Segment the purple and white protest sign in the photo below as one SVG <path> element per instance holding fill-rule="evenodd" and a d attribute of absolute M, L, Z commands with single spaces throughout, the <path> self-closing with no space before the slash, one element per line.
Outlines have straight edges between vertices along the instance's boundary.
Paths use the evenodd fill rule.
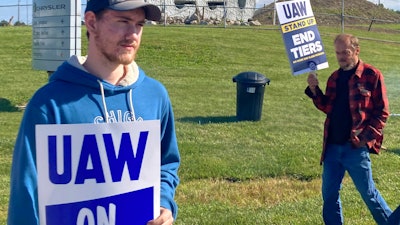
<path fill-rule="evenodd" d="M 110 225 L 145 224 L 160 214 L 160 124 L 159 120 L 126 123 L 92 124 L 68 124 L 36 125 L 36 134 L 38 188 L 40 225 Z"/>
<path fill-rule="evenodd" d="M 297 75 L 317 70 L 324 69 L 329 67 L 324 49 L 315 18 L 309 0 L 294 0 L 292 1 L 288 1 L 276 3 L 276 7 L 279 20 L 288 58 L 290 63 L 293 75 Z"/>

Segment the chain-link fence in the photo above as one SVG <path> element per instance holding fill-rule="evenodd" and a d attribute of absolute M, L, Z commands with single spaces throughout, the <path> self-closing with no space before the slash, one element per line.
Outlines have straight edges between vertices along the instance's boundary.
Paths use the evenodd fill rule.
<path fill-rule="evenodd" d="M 196 24 L 218 26 L 224 27 L 231 26 L 248 26 L 279 25 L 277 18 L 274 3 L 260 8 L 256 8 L 256 0 L 193 0 L 152 0 L 153 3 L 159 6 L 163 13 L 162 19 L 158 23 L 166 25 Z M 372 29 L 375 24 L 388 24 L 387 29 L 391 32 L 395 32 L 400 33 L 400 12 L 398 11 L 383 9 L 383 5 L 365 9 L 359 9 L 370 12 L 365 17 L 354 15 L 355 10 L 350 8 L 342 8 L 338 3 L 334 8 L 330 7 L 325 11 L 320 11 L 325 7 L 319 7 L 314 12 L 318 25 L 336 26 L 343 31 L 345 26 L 363 26 L 367 29 Z M 0 25 L 32 25 L 32 0 L 18 0 L 18 4 L 10 5 L 0 4 Z M 82 16 L 86 5 L 82 3 Z M 379 11 L 383 11 L 383 13 L 374 13 Z"/>
<path fill-rule="evenodd" d="M 32 4 L 28 3 L 24 3 L 26 4 L 14 4 L 12 5 L 0 4 L 0 20 L 1 26 L 12 25 L 30 25 L 32 21 Z"/>

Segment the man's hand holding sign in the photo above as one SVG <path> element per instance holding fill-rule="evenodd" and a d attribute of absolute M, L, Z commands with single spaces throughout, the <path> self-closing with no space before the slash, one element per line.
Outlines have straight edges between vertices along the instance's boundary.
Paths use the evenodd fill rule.
<path fill-rule="evenodd" d="M 318 77 L 317 79 L 317 74 L 314 72 L 310 72 L 307 79 L 308 85 L 310 89 L 314 96 L 316 95 L 316 88 L 319 84 Z"/>

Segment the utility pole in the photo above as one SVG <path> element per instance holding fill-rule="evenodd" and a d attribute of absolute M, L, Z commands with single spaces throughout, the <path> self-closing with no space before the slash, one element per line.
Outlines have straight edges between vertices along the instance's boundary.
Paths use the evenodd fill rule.
<path fill-rule="evenodd" d="M 28 25 L 29 17 L 29 13 L 28 10 L 29 12 L 28 7 L 28 0 L 26 0 L 26 25 Z"/>
<path fill-rule="evenodd" d="M 343 34 L 344 30 L 344 18 L 345 20 L 344 15 L 344 8 L 345 10 L 344 4 L 344 0 L 342 0 L 342 6 L 341 21 L 341 29 Z"/>
<path fill-rule="evenodd" d="M 20 0 L 18 0 L 18 21 L 16 22 L 20 22 Z"/>
<path fill-rule="evenodd" d="M 277 24 L 276 23 L 276 0 L 274 0 L 274 4 L 273 19 L 273 25 Z"/>

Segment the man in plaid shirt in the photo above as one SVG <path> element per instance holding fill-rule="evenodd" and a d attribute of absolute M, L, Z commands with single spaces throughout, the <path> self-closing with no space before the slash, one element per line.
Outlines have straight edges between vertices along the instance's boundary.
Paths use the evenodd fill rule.
<path fill-rule="evenodd" d="M 310 73 L 307 80 L 309 85 L 304 92 L 312 99 L 315 106 L 327 115 L 324 126 L 324 134 L 323 149 L 321 157 L 321 163 L 323 167 L 322 181 L 323 217 L 325 224 L 339 225 L 344 223 L 339 192 L 345 172 L 347 171 L 378 225 L 387 223 L 388 218 L 392 212 L 385 201 L 376 188 L 372 176 L 371 163 L 369 153 L 379 153 L 383 138 L 383 129 L 389 114 L 388 99 L 382 73 L 371 65 L 365 63 L 359 58 L 360 48 L 358 38 L 348 34 L 339 34 L 334 41 L 336 56 L 340 68 L 332 73 L 328 79 L 325 94 L 321 90 L 318 85 L 318 80 L 315 73 Z"/>

